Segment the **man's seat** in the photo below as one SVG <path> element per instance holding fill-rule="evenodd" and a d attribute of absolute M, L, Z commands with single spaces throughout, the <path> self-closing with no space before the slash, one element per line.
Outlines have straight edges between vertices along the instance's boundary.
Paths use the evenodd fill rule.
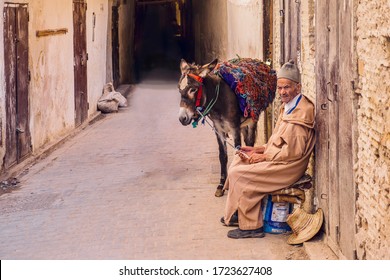
<path fill-rule="evenodd" d="M 286 202 L 296 204 L 300 204 L 302 205 L 305 200 L 305 194 L 304 190 L 310 189 L 312 186 L 312 177 L 309 175 L 305 173 L 298 181 L 284 189 L 280 190 L 270 193 L 272 198 L 272 202 Z"/>

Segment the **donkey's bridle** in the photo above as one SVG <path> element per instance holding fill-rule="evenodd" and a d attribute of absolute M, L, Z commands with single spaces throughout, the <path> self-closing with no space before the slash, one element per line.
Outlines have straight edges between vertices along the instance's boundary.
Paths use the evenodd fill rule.
<path fill-rule="evenodd" d="M 187 75 L 189 76 L 195 80 L 200 83 L 200 85 L 198 89 L 197 94 L 195 106 L 195 108 L 197 108 L 201 106 L 201 101 L 203 93 L 203 78 L 194 74 L 190 73 Z"/>

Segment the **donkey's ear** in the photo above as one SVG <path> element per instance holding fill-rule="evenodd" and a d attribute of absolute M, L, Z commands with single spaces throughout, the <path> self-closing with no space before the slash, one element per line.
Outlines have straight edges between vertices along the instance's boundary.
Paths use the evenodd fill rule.
<path fill-rule="evenodd" d="M 190 65 L 183 59 L 181 59 L 180 66 L 181 74 L 183 74 L 189 70 L 190 69 Z"/>
<path fill-rule="evenodd" d="M 200 70 L 199 76 L 203 78 L 207 76 L 207 74 L 209 74 L 216 66 L 218 62 L 218 59 L 214 59 L 213 61 L 209 63 L 202 66 Z"/>

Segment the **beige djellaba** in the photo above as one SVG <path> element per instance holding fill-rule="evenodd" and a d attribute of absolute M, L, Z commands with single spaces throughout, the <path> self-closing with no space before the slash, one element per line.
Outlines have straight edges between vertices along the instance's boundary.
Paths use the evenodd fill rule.
<path fill-rule="evenodd" d="M 305 172 L 312 152 L 315 144 L 315 133 L 314 129 L 315 115 L 315 109 L 313 103 L 306 97 L 302 94 L 302 98 L 294 110 L 289 114 L 284 114 L 284 106 L 282 106 L 274 131 L 269 140 L 264 146 L 265 148 L 266 161 L 253 164 L 246 163 L 236 154 L 229 168 L 228 175 L 224 188 L 228 193 L 224 214 L 225 223 L 228 223 L 236 210 L 238 210 L 239 228 L 243 230 L 251 230 L 259 228 L 263 226 L 263 218 L 261 206 L 262 200 L 267 194 L 287 187 L 297 181 Z"/>

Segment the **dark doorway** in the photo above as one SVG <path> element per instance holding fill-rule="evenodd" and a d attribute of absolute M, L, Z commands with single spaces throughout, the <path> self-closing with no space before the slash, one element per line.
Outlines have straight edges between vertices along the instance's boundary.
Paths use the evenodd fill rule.
<path fill-rule="evenodd" d="M 76 127 L 83 123 L 87 119 L 88 115 L 88 106 L 87 83 L 87 61 L 86 30 L 86 17 L 87 3 L 83 0 L 73 0 L 73 12 L 74 34 L 74 77 L 75 99 L 75 125 Z"/>
<path fill-rule="evenodd" d="M 112 7 L 112 43 L 112 58 L 113 84 L 116 88 L 119 84 L 120 80 L 120 67 L 119 63 L 120 59 L 119 54 L 119 13 L 118 8 L 120 8 L 116 5 Z"/>
<path fill-rule="evenodd" d="M 31 137 L 29 127 L 29 98 L 28 93 L 29 81 L 28 58 L 28 6 L 25 4 L 6 4 L 4 8 L 4 49 L 5 59 L 4 63 L 5 69 L 6 99 L 6 151 L 4 161 L 4 168 L 8 168 L 20 162 L 30 154 L 31 150 Z"/>
<path fill-rule="evenodd" d="M 135 25 L 134 60 L 136 80 L 140 80 L 143 73 L 151 70 L 155 68 L 178 69 L 181 58 L 192 59 L 192 38 L 190 13 L 191 1 L 180 1 L 176 0 L 158 1 L 146 1 L 136 0 Z"/>

